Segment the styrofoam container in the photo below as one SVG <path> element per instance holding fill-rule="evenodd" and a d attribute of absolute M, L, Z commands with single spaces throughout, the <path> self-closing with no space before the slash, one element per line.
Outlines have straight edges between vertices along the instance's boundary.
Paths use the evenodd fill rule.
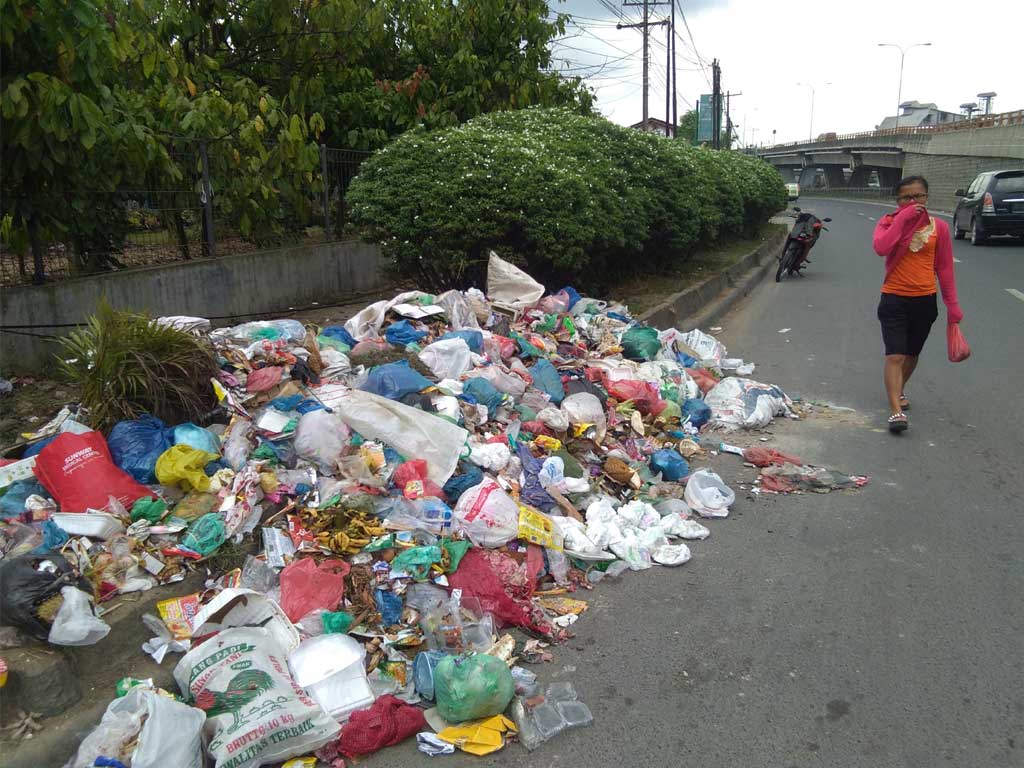
<path fill-rule="evenodd" d="M 339 634 L 325 634 L 305 640 L 289 656 L 289 667 L 296 683 L 305 690 L 331 717 L 340 722 L 347 720 L 351 713 L 370 706 L 375 698 L 367 678 L 364 666 L 365 650 L 359 642 L 347 635 Z"/>
<path fill-rule="evenodd" d="M 119 518 L 109 514 L 97 512 L 78 513 L 54 513 L 50 516 L 58 526 L 70 535 L 86 537 L 105 540 L 126 530 Z"/>

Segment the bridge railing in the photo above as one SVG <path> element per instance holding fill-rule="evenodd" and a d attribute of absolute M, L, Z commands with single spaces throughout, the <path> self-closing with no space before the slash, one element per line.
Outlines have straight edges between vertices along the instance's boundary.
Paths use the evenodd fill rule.
<path fill-rule="evenodd" d="M 892 136 L 930 135 L 940 133 L 968 130 L 980 128 L 1001 127 L 1017 125 L 1024 125 L 1024 109 L 1007 112 L 979 116 L 971 119 L 941 124 L 911 127 L 912 126 L 835 135 L 827 138 L 813 141 L 799 141 L 773 145 L 764 149 L 763 153 L 771 153 L 777 150 L 805 146 L 826 145 L 843 141 Z"/>
<path fill-rule="evenodd" d="M 847 198 L 873 200 L 890 201 L 892 197 L 892 187 L 822 187 L 820 188 L 801 188 L 799 197 L 816 197 Z"/>

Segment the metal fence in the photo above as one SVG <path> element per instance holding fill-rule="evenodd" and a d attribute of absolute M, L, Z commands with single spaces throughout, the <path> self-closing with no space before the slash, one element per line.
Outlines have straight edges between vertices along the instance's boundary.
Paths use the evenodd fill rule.
<path fill-rule="evenodd" d="M 233 173 L 221 153 L 228 151 L 217 143 L 192 142 L 168 149 L 171 161 L 159 172 L 149 172 L 138 179 L 122 183 L 115 192 L 71 188 L 54 197 L 54 203 L 62 206 L 67 228 L 59 237 L 7 238 L 0 245 L 0 285 L 6 286 L 57 280 L 83 274 L 203 258 L 211 258 L 288 245 L 336 240 L 346 231 L 345 193 L 369 152 L 319 146 L 319 167 L 302 177 L 302 181 L 287 194 L 267 183 L 265 189 L 252 195 L 228 193 L 230 185 L 246 181 L 259 188 L 263 180 Z M 273 214 L 247 227 L 251 217 L 239 207 L 239 200 L 248 205 L 264 206 Z"/>
<path fill-rule="evenodd" d="M 893 194 L 892 187 L 830 187 L 810 188 L 800 187 L 800 197 L 823 197 L 891 201 Z"/>

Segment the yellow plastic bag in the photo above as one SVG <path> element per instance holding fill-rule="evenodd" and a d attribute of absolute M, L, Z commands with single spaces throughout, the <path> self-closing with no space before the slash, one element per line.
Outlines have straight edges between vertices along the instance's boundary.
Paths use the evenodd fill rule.
<path fill-rule="evenodd" d="M 155 473 L 158 481 L 163 485 L 177 486 L 186 491 L 193 490 L 204 492 L 210 488 L 210 478 L 205 475 L 204 468 L 208 463 L 217 459 L 216 455 L 193 448 L 185 444 L 180 444 L 172 447 L 163 453 L 156 462 Z"/>
<path fill-rule="evenodd" d="M 563 549 L 563 538 L 552 520 L 542 513 L 530 507 L 519 504 L 518 538 L 536 544 L 559 551 Z"/>

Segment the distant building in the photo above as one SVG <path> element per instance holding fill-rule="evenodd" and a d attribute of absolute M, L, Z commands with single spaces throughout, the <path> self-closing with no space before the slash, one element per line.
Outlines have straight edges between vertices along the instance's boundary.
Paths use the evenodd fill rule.
<path fill-rule="evenodd" d="M 918 127 L 945 124 L 963 120 L 964 116 L 958 113 L 941 110 L 933 103 L 922 103 L 915 101 L 907 101 L 900 105 L 899 127 Z M 885 118 L 877 127 L 881 130 L 897 128 L 897 119 L 894 115 Z"/>
<path fill-rule="evenodd" d="M 675 136 L 675 128 L 668 123 L 657 118 L 649 117 L 646 122 L 641 121 L 629 127 L 664 136 L 667 135 Z M 668 127 L 669 133 L 665 132 Z"/>

